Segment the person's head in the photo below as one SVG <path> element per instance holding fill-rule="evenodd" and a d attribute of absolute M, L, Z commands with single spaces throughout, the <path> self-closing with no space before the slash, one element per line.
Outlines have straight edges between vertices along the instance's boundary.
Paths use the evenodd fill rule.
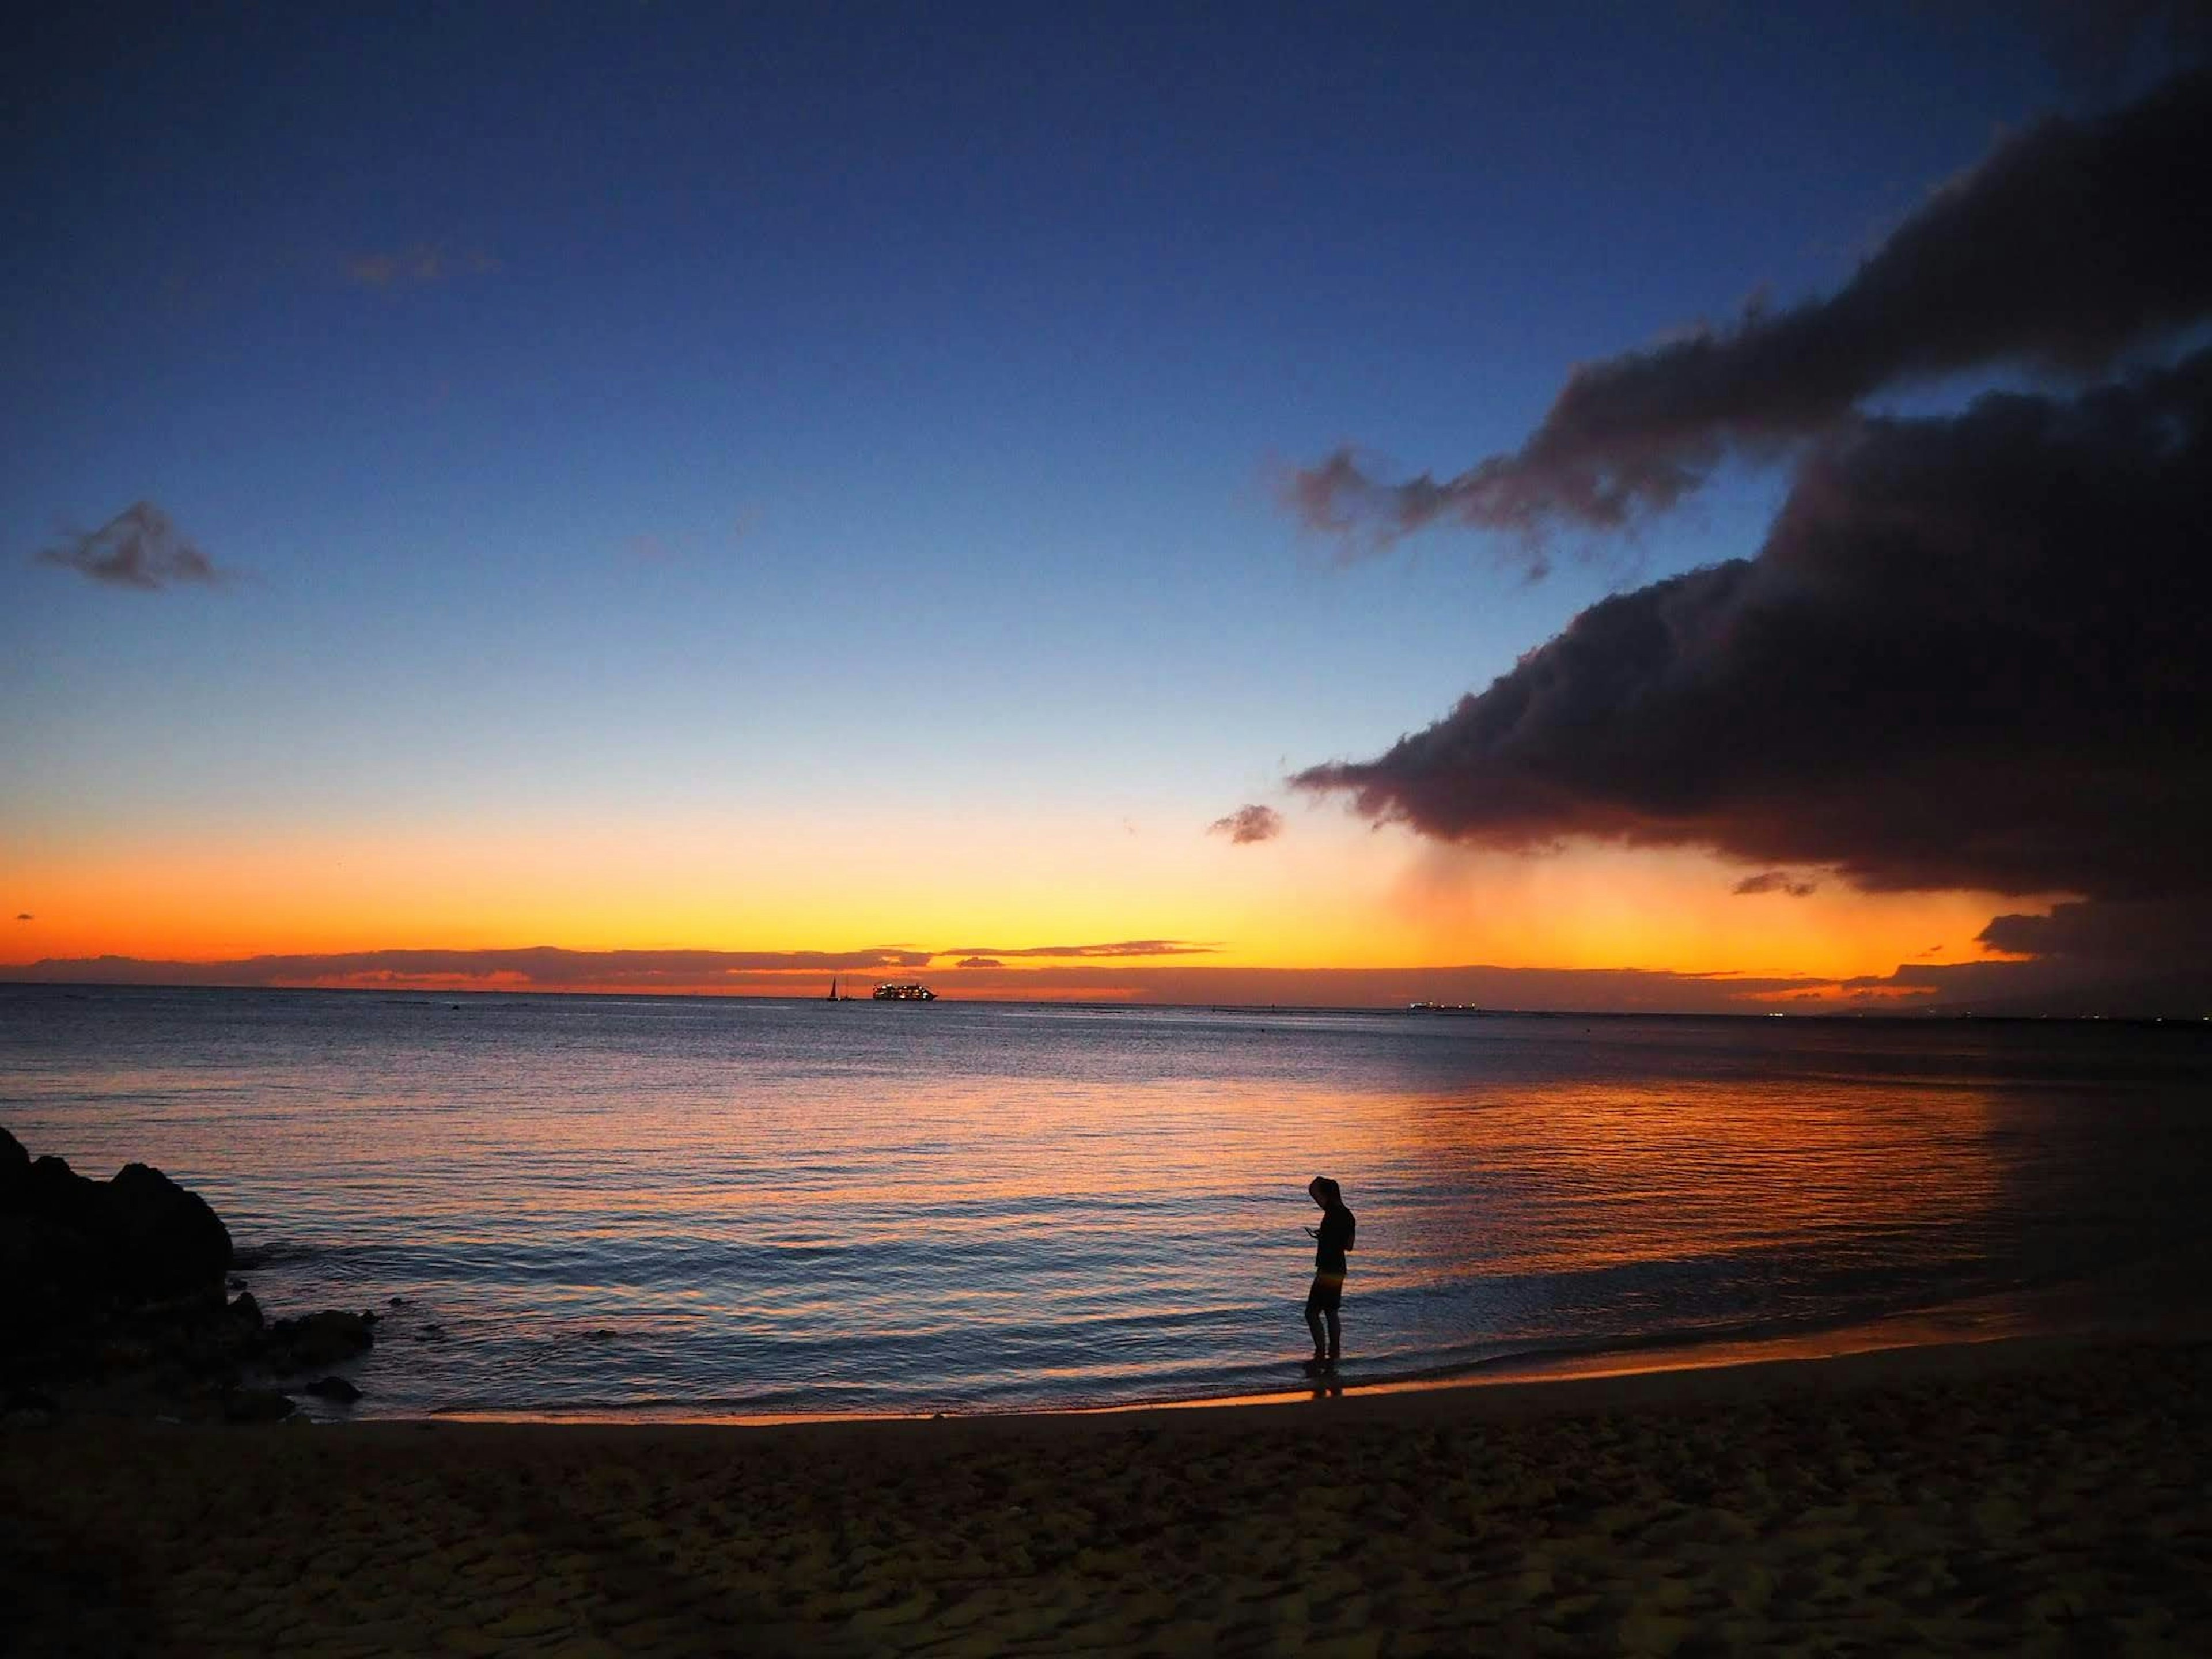
<path fill-rule="evenodd" d="M 1324 1176 L 1316 1176 L 1310 1184 L 1308 1190 L 1314 1201 L 1325 1209 L 1333 1207 L 1340 1203 L 1340 1188 L 1335 1181 Z"/>

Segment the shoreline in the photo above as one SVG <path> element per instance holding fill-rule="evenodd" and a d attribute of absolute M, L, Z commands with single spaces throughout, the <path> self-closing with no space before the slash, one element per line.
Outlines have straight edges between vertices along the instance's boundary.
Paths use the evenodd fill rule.
<path fill-rule="evenodd" d="M 857 1429 L 877 1433 L 902 1427 L 934 1431 L 1048 1432 L 1061 1425 L 1138 1425 L 1153 1419 L 1213 1419 L 1233 1424 L 1308 1408 L 1409 1419 L 1429 1416 L 1497 1419 L 1758 1397 L 1771 1391 L 1860 1387 L 2027 1368 L 2108 1348 L 2190 1347 L 2209 1339 L 2198 1334 L 2156 1337 L 2085 1331 L 2017 1331 L 1928 1342 L 1878 1342 L 1821 1350 L 1785 1343 L 1727 1357 L 1634 1365 L 1609 1364 L 1337 1385 L 1319 1383 L 1274 1392 L 997 1411 L 655 1413 L 635 1415 L 586 1411 L 504 1412 L 463 1409 L 416 1417 L 299 1419 L 299 1426 L 351 1435 L 447 1429 L 649 1435 Z"/>
<path fill-rule="evenodd" d="M 2137 1340 L 2212 1340 L 2212 1310 L 2173 1291 L 2171 1269 L 2154 1275 L 2139 1269 L 2122 1274 L 1984 1295 L 1875 1316 L 1845 1324 L 1778 1331 L 1734 1331 L 1688 1341 L 1672 1336 L 1603 1346 L 1512 1353 L 1466 1364 L 1284 1382 L 1280 1388 L 1227 1393 L 969 1408 L 854 1410 L 583 1407 L 529 1408 L 462 1407 L 413 1415 L 356 1417 L 341 1411 L 311 1415 L 320 1426 L 356 1428 L 382 1423 L 769 1428 L 846 1422 L 991 1421 L 1193 1412 L 1215 1408 L 1294 1406 L 1322 1396 L 1347 1400 L 1472 1390 L 1546 1389 L 1598 1380 L 1828 1362 L 1911 1351 L 2021 1343 L 2075 1346 Z"/>
<path fill-rule="evenodd" d="M 329 1430 L 111 1423 L 0 1431 L 0 1583 L 32 1650 L 64 1652 L 803 1653 L 1179 1651 L 1323 1653 L 1863 1650 L 2190 1652 L 2212 1619 L 2212 1343 L 2176 1332 L 2163 1338 L 2034 1334 L 1706 1367 L 1324 1397 L 1301 1409 L 1220 1401 L 1178 1408 L 775 1425 L 380 1420 Z"/>

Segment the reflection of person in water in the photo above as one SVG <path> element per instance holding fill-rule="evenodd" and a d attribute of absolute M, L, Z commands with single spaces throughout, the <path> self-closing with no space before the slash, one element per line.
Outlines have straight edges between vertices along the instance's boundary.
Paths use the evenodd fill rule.
<path fill-rule="evenodd" d="M 1321 1371 L 1334 1370 L 1340 1354 L 1340 1310 L 1348 1252 L 1354 1248 L 1356 1218 L 1343 1202 L 1338 1182 L 1318 1176 L 1309 1186 L 1309 1194 L 1325 1212 L 1319 1226 L 1304 1230 L 1316 1241 L 1316 1273 L 1304 1313 L 1314 1340 L 1315 1352 L 1308 1368 Z"/>

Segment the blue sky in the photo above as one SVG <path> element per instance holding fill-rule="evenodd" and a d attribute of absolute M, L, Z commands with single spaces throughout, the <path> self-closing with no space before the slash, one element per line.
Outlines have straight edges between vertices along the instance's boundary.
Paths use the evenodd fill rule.
<path fill-rule="evenodd" d="M 1928 191 L 2037 111 L 2108 94 L 2055 76 L 2046 41 L 1990 9 L 1891 6 L 738 8 L 611 4 L 261 9 L 185 21 L 158 9 L 42 18 L 9 70 L 0 324 L 11 395 L 0 404 L 0 692 L 13 832 L 138 819 L 206 831 L 539 810 L 589 816 L 603 799 L 878 812 L 1028 799 L 1202 826 L 1304 765 L 1383 745 L 1502 672 L 1606 590 L 1754 550 L 1781 483 L 1750 469 L 1645 534 L 1527 580 L 1510 549 L 1443 532 L 1346 566 L 1275 501 L 1279 471 L 1351 441 L 1407 470 L 1451 471 L 1521 440 L 1573 365 L 1733 311 L 1759 289 L 1784 302 L 1830 289 Z M 32 557 L 142 498 L 156 501 L 236 581 L 216 591 L 117 592 Z"/>

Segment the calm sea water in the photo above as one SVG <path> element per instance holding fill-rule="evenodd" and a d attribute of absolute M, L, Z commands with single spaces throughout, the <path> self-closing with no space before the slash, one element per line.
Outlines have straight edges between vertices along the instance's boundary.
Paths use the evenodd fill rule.
<path fill-rule="evenodd" d="M 94 1176 L 141 1158 L 204 1194 L 228 1221 L 258 1297 L 274 1313 L 337 1305 L 388 1310 L 379 1348 L 355 1368 L 366 1413 L 582 1408 L 623 1413 L 971 1409 L 1225 1394 L 1285 1387 L 1304 1352 L 1311 1176 L 1339 1178 L 1360 1222 L 1345 1313 L 1350 1379 L 1477 1364 L 1505 1356 L 1841 1325 L 1902 1310 L 2202 1253 L 2212 1172 L 2212 1030 L 2203 1027 L 1435 1016 L 730 1000 L 0 988 L 0 1125 Z"/>

